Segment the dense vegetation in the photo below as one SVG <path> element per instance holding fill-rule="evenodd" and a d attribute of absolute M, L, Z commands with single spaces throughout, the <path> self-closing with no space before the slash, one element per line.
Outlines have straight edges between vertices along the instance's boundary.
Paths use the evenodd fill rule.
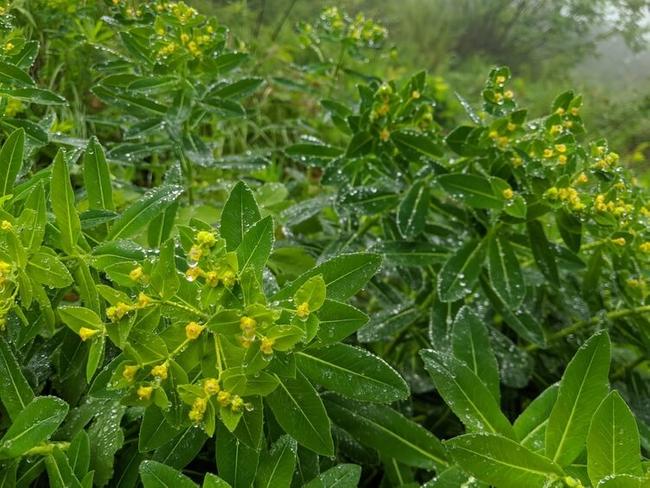
<path fill-rule="evenodd" d="M 385 27 L 366 16 L 331 7 L 293 27 L 287 25 L 288 9 L 266 29 L 263 9 L 247 11 L 253 50 L 215 18 L 181 2 L 78 2 L 34 0 L 0 5 L 0 486 L 114 487 L 353 487 L 357 486 L 642 488 L 650 484 L 650 284 L 650 202 L 647 191 L 607 140 L 586 133 L 582 96 L 570 90 L 558 94 L 543 115 L 520 106 L 517 81 L 506 66 L 490 68 L 479 95 L 451 96 L 448 83 L 423 71 L 405 74 Z M 514 68 L 525 70 L 526 52 L 522 46 Z M 632 41 L 639 27 L 631 17 L 628 32 Z M 598 12 L 582 10 L 586 23 Z"/>

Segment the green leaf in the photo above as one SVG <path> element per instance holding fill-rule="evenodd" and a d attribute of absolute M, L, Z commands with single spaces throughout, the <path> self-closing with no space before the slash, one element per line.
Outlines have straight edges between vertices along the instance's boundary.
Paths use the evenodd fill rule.
<path fill-rule="evenodd" d="M 63 288 L 73 283 L 73 279 L 68 270 L 61 260 L 53 253 L 52 254 L 40 251 L 31 255 L 27 265 L 27 271 L 36 282 L 42 284 L 55 288 Z"/>
<path fill-rule="evenodd" d="M 256 476 L 256 480 L 255 487 L 260 488 L 290 487 L 296 463 L 297 451 L 297 446 L 296 441 L 286 434 L 277 440 L 273 445 L 269 453 L 262 456 Z"/>
<path fill-rule="evenodd" d="M 0 61 L 0 82 L 10 84 L 33 86 L 34 82 L 31 78 L 27 73 L 16 66 L 12 64 Z"/>
<path fill-rule="evenodd" d="M 326 283 L 321 275 L 310 277 L 296 292 L 293 298 L 294 304 L 297 306 L 301 304 L 307 303 L 309 307 L 309 311 L 312 312 L 319 310 L 324 304 L 326 297 Z"/>
<path fill-rule="evenodd" d="M 534 453 L 510 439 L 494 434 L 480 433 L 482 434 L 467 434 L 451 439 L 445 443 L 450 453 L 462 468 L 480 480 L 500 488 L 519 488 L 523 487 L 540 488 L 547 486 L 548 481 L 563 475 L 562 470 L 556 465 L 545 457 Z"/>
<path fill-rule="evenodd" d="M 53 452 L 45 458 L 45 462 L 48 474 L 49 484 L 51 488 L 82 488 L 82 486 L 72 469 L 66 455 L 58 448 L 54 448 Z"/>
<path fill-rule="evenodd" d="M 498 403 L 500 397 L 500 381 L 497 362 L 489 340 L 487 329 L 476 313 L 468 307 L 462 307 L 458 313 L 454 321 L 452 332 L 452 344 L 454 356 L 460 360 L 480 378 Z"/>
<path fill-rule="evenodd" d="M 90 383 L 95 373 L 101 364 L 104 358 L 105 336 L 101 335 L 102 336 L 95 337 L 91 339 L 86 369 L 86 379 L 88 383 Z"/>
<path fill-rule="evenodd" d="M 204 479 L 203 483 L 202 488 L 231 488 L 231 485 L 224 480 L 215 475 L 211 474 L 212 473 L 207 473 Z"/>
<path fill-rule="evenodd" d="M 418 157 L 424 157 L 428 159 L 437 159 L 443 155 L 442 147 L 436 143 L 431 135 L 423 134 L 410 130 L 393 131 L 390 135 L 390 139 L 405 156 L 410 159 L 415 159 Z"/>
<path fill-rule="evenodd" d="M 25 130 L 21 128 L 12 132 L 6 140 L 0 150 L 0 197 L 7 195 L 12 193 L 14 184 L 19 173 L 22 167 L 23 162 L 25 139 Z"/>
<path fill-rule="evenodd" d="M 78 334 L 80 329 L 83 327 L 95 330 L 103 330 L 103 324 L 101 318 L 93 310 L 78 306 L 62 306 L 57 309 L 60 318 L 68 327 Z"/>
<path fill-rule="evenodd" d="M 640 441 L 639 432 L 634 415 L 618 392 L 612 391 L 600 404 L 592 418 L 587 437 L 587 466 L 590 479 L 595 486 L 603 480 L 618 475 L 643 476 L 644 472 L 641 463 Z"/>
<path fill-rule="evenodd" d="M 598 483 L 597 488 L 646 488 L 647 484 L 648 478 L 643 479 L 629 475 L 618 475 L 610 478 L 605 479 Z"/>
<path fill-rule="evenodd" d="M 29 103 L 45 105 L 66 105 L 67 101 L 59 95 L 49 90 L 30 87 L 24 88 L 15 88 L 11 89 L 5 88 L 0 88 L 0 95 L 4 95 L 13 98 Z"/>
<path fill-rule="evenodd" d="M 241 243 L 247 230 L 261 218 L 259 210 L 252 191 L 245 183 L 240 181 L 235 186 L 231 192 L 224 206 L 221 217 L 220 226 L 221 235 L 226 241 L 228 251 L 235 250 Z"/>
<path fill-rule="evenodd" d="M 297 364 L 300 370 L 313 382 L 349 398 L 370 402 L 389 403 L 406 398 L 409 393 L 408 385 L 396 371 L 383 360 L 365 350 L 345 344 L 335 344 L 324 348 L 312 349 L 296 353 Z"/>
<path fill-rule="evenodd" d="M 437 180 L 444 189 L 453 197 L 465 203 L 471 207 L 479 209 L 502 209 L 504 202 L 504 198 L 494 192 L 490 180 L 482 176 L 457 173 L 455 174 L 448 174 L 439 176 Z"/>
<path fill-rule="evenodd" d="M 409 190 L 400 204 L 397 211 L 397 226 L 402 236 L 406 238 L 413 237 L 421 233 L 425 227 L 427 214 L 429 203 L 429 189 L 426 181 L 418 181 Z"/>
<path fill-rule="evenodd" d="M 224 426 L 222 422 L 217 423 L 216 444 L 216 460 L 219 476 L 222 478 L 234 488 L 252 488 L 259 459 L 259 450 L 248 446 L 240 441 Z"/>
<path fill-rule="evenodd" d="M 477 375 L 463 363 L 454 357 L 444 355 L 437 351 L 431 350 L 421 350 L 420 355 L 439 393 L 450 408 L 469 430 L 493 433 L 499 433 L 511 438 L 515 437 L 513 429 L 508 420 L 501 411 L 495 398 Z"/>
<path fill-rule="evenodd" d="M 87 474 L 90 462 L 90 443 L 88 435 L 85 430 L 80 430 L 72 440 L 68 449 L 66 452 L 70 465 L 77 478 L 82 479 Z"/>
<path fill-rule="evenodd" d="M 159 408 L 155 406 L 149 406 L 145 411 L 140 427 L 138 439 L 138 450 L 141 452 L 147 452 L 158 448 L 170 441 L 179 434 L 179 429 L 172 425 L 167 421 Z"/>
<path fill-rule="evenodd" d="M 177 272 L 175 258 L 175 243 L 174 239 L 169 239 L 160 247 L 160 251 L 158 259 L 151 272 L 151 285 L 163 300 L 168 300 L 176 294 L 180 286 L 180 280 Z"/>
<path fill-rule="evenodd" d="M 599 404 L 608 392 L 608 377 L 610 361 L 610 339 L 606 331 L 600 331 L 595 334 L 581 346 L 568 365 L 560 382 L 558 397 L 550 416 L 546 430 L 546 455 L 559 465 L 567 465 L 574 461 L 584 448 L 590 421 Z"/>
<path fill-rule="evenodd" d="M 7 431 L 0 441 L 0 459 L 8 459 L 19 456 L 48 439 L 56 430 L 64 419 L 68 411 L 68 405 L 61 399 L 49 396 L 35 397 L 16 417 Z"/>
<path fill-rule="evenodd" d="M 485 247 L 483 241 L 479 242 L 473 240 L 468 242 L 459 249 L 447 260 L 438 274 L 437 279 L 437 288 L 440 300 L 444 302 L 452 302 L 460 299 L 470 293 L 479 276 L 485 253 L 484 251 Z"/>
<path fill-rule="evenodd" d="M 517 309 L 521 304 L 524 298 L 526 290 L 518 259 L 508 240 L 508 239 L 494 235 L 488 239 L 488 253 L 487 266 L 491 285 L 495 292 L 507 306 L 513 309 Z"/>
<path fill-rule="evenodd" d="M 325 300 L 322 307 L 318 310 L 317 314 L 319 321 L 319 327 L 317 335 L 320 344 L 326 345 L 338 342 L 347 337 L 359 329 L 369 321 L 368 316 L 361 311 L 350 305 L 340 302 L 332 300 Z"/>
<path fill-rule="evenodd" d="M 246 267 L 251 266 L 256 272 L 261 272 L 264 268 L 272 250 L 274 239 L 274 226 L 272 218 L 269 216 L 259 221 L 246 231 L 237 249 L 237 258 L 240 271 L 243 271 Z"/>
<path fill-rule="evenodd" d="M 103 149 L 96 137 L 92 137 L 86 149 L 83 162 L 83 170 L 84 182 L 88 198 L 90 209 L 94 209 L 115 210 L 112 193 L 112 187 L 110 177 L 110 173 Z"/>
<path fill-rule="evenodd" d="M 78 214 L 75 207 L 75 199 L 73 190 L 70 179 L 68 167 L 62 150 L 59 150 L 56 155 L 52 166 L 50 193 L 52 209 L 56 219 L 57 226 L 60 230 L 62 247 L 69 255 L 76 255 L 76 245 L 81 233 L 81 226 Z"/>
<path fill-rule="evenodd" d="M 295 379 L 289 378 L 280 378 L 279 386 L 265 398 L 281 428 L 294 438 L 302 445 L 320 454 L 328 456 L 333 455 L 334 448 L 330 430 L 330 422 L 320 397 L 315 389 L 303 374 L 298 372 Z"/>
<path fill-rule="evenodd" d="M 182 187 L 173 185 L 166 185 L 152 189 L 126 209 L 117 220 L 115 220 L 110 230 L 107 240 L 113 240 L 124 239 L 142 232 L 147 226 L 149 222 L 171 205 L 181 194 L 183 190 Z"/>
<path fill-rule="evenodd" d="M 360 403 L 338 397 L 334 395 L 325 396 L 327 410 L 334 423 L 348 432 L 357 440 L 364 445 L 376 450 L 382 455 L 410 466 L 431 470 L 448 465 L 447 454 L 439 440 L 431 433 L 416 423 L 408 419 L 389 407 L 384 405 Z"/>
<path fill-rule="evenodd" d="M 139 471 L 144 488 L 195 488 L 198 486 L 189 478 L 170 466 L 151 460 L 145 460 L 140 464 Z"/>
<path fill-rule="evenodd" d="M 526 407 L 516 420 L 513 426 L 516 436 L 520 443 L 525 447 L 536 452 L 544 452 L 545 434 L 549 416 L 556 401 L 559 388 L 559 384 L 553 384 L 545 390 Z"/>
<path fill-rule="evenodd" d="M 305 485 L 304 488 L 352 488 L 357 487 L 361 478 L 361 466 L 353 464 L 340 464 L 329 469 Z"/>
<path fill-rule="evenodd" d="M 365 285 L 378 269 L 381 263 L 381 258 L 378 254 L 362 253 L 340 255 L 313 268 L 287 285 L 272 297 L 275 300 L 289 299 L 308 279 L 319 274 L 323 277 L 327 290 L 327 298 L 340 301 L 346 300 L 355 294 L 359 289 Z"/>
<path fill-rule="evenodd" d="M 4 338 L 0 335 L 0 399 L 11 419 L 15 421 L 18 416 L 34 398 L 34 394 L 21 370 L 18 362 Z"/>
<path fill-rule="evenodd" d="M 543 226 L 539 220 L 534 220 L 527 223 L 530 245 L 537 265 L 546 278 L 554 285 L 559 286 L 559 275 L 554 251 L 546 236 Z"/>

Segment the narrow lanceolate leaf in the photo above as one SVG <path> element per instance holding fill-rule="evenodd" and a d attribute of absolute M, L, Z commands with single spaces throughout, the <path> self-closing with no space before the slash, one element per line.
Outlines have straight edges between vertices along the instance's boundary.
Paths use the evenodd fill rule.
<path fill-rule="evenodd" d="M 514 251 L 508 240 L 504 238 L 496 236 L 492 236 L 488 242 L 488 257 L 487 262 L 489 275 L 491 284 L 494 290 L 508 307 L 515 309 L 520 305 L 525 295 L 525 284 L 518 260 Z"/>
<path fill-rule="evenodd" d="M 260 488 L 289 487 L 292 479 L 296 464 L 297 456 L 297 446 L 296 441 L 286 434 L 274 443 L 269 453 L 261 459 L 256 478 L 255 487 Z"/>
<path fill-rule="evenodd" d="M 499 433 L 511 438 L 515 437 L 513 429 L 508 420 L 501 411 L 497 401 L 479 377 L 465 364 L 454 357 L 445 355 L 433 350 L 421 350 L 420 355 L 439 393 L 457 416 L 469 430 L 493 433 Z"/>
<path fill-rule="evenodd" d="M 397 218 L 397 223 L 400 233 L 406 238 L 412 237 L 418 235 L 424 229 L 429 202 L 429 195 L 428 184 L 424 180 L 416 183 L 411 187 L 398 207 Z"/>
<path fill-rule="evenodd" d="M 87 192 L 90 209 L 114 210 L 114 206 L 112 194 L 112 189 L 109 170 L 103 149 L 96 137 L 92 137 L 88 145 L 84 157 L 83 163 L 84 179 L 85 187 Z"/>
<path fill-rule="evenodd" d="M 542 225 L 538 220 L 534 220 L 527 223 L 527 226 L 532 253 L 539 269 L 550 282 L 555 285 L 559 285 L 559 274 L 554 251 L 546 235 Z"/>
<path fill-rule="evenodd" d="M 643 471 L 641 463 L 640 440 L 638 428 L 633 414 L 618 392 L 612 391 L 601 403 L 592 418 L 587 438 L 587 465 L 589 477 L 594 486 L 604 479 L 618 475 L 643 476 Z"/>
<path fill-rule="evenodd" d="M 262 271 L 269 257 L 273 246 L 274 236 L 273 231 L 274 227 L 272 218 L 268 216 L 255 224 L 245 233 L 241 242 L 237 248 L 238 265 L 240 270 L 242 270 L 249 266 L 258 271 Z"/>
<path fill-rule="evenodd" d="M 145 230 L 151 220 L 158 215 L 174 202 L 182 194 L 182 187 L 173 185 L 169 185 L 156 188 L 148 192 L 126 209 L 118 219 L 114 221 L 113 225 L 110 230 L 107 240 L 111 240 L 124 239 L 139 233 Z"/>
<path fill-rule="evenodd" d="M 456 301 L 470 293 L 479 276 L 484 257 L 484 242 L 470 241 L 463 246 L 452 255 L 443 266 L 437 277 L 437 288 L 440 300 L 444 302 Z"/>
<path fill-rule="evenodd" d="M 490 180 L 481 176 L 457 173 L 459 174 L 448 174 L 440 176 L 438 180 L 441 186 L 453 197 L 458 199 L 473 208 L 486 209 L 499 209 L 503 207 L 504 201 L 503 197 L 495 193 L 492 187 Z"/>
<path fill-rule="evenodd" d="M 245 183 L 240 181 L 235 186 L 231 192 L 224 206 L 221 217 L 220 228 L 222 237 L 226 240 L 227 250 L 231 251 L 237 248 L 241 242 L 247 230 L 261 218 L 260 212 L 256 202 L 252 191 Z"/>
<path fill-rule="evenodd" d="M 448 465 L 447 453 L 438 439 L 426 429 L 387 406 L 375 404 L 360 403 L 338 397 L 334 395 L 326 395 L 325 402 L 328 413 L 334 423 L 352 435 L 357 441 L 366 446 L 376 450 L 383 456 L 394 459 L 406 465 L 426 469 L 437 469 Z"/>
<path fill-rule="evenodd" d="M 170 466 L 151 460 L 145 460 L 140 465 L 139 469 L 140 475 L 144 488 L 197 488 L 197 485 L 189 478 Z"/>
<path fill-rule="evenodd" d="M 11 419 L 15 420 L 20 412 L 33 400 L 34 394 L 22 372 L 19 365 L 8 344 L 3 337 L 0 336 L 0 399 Z"/>
<path fill-rule="evenodd" d="M 299 369 L 313 382 L 349 398 L 372 402 L 387 403 L 406 398 L 409 393 L 408 385 L 396 371 L 383 360 L 365 350 L 345 344 L 337 344 L 321 349 L 311 349 L 297 353 L 296 358 Z"/>
<path fill-rule="evenodd" d="M 272 297 L 276 300 L 282 300 L 290 298 L 311 277 L 321 274 L 327 287 L 327 298 L 333 300 L 346 300 L 352 296 L 368 282 L 378 269 L 381 263 L 381 258 L 378 254 L 364 253 L 340 255 L 313 268 L 290 283 Z"/>
<path fill-rule="evenodd" d="M 12 132 L 5 142 L 0 152 L 0 197 L 11 194 L 13 190 L 13 186 L 22 166 L 24 153 L 25 133 L 24 129 L 20 128 Z"/>
<path fill-rule="evenodd" d="M 576 459 L 585 446 L 585 442 L 591 419 L 599 404 L 608 392 L 608 378 L 610 359 L 610 340 L 606 331 L 599 331 L 583 344 L 569 363 L 560 382 L 558 397 L 550 416 L 546 430 L 546 455 L 559 465 L 568 465 Z"/>
<path fill-rule="evenodd" d="M 68 411 L 68 405 L 62 400 L 55 397 L 46 396 L 35 398 L 18 414 L 5 434 L 0 441 L 0 459 L 10 459 L 21 455 L 46 440 L 54 433 L 65 417 Z"/>
<path fill-rule="evenodd" d="M 452 337 L 453 354 L 478 376 L 498 402 L 500 398 L 500 382 L 497 361 L 489 341 L 487 329 L 476 313 L 467 307 L 463 307 L 458 313 L 453 324 Z"/>
<path fill-rule="evenodd" d="M 368 322 L 369 317 L 361 311 L 350 305 L 340 302 L 332 300 L 325 300 L 323 306 L 318 310 L 317 314 L 319 321 L 319 328 L 317 334 L 319 343 L 324 345 L 339 342 L 355 332 Z"/>
<path fill-rule="evenodd" d="M 545 390 L 526 407 L 516 420 L 513 426 L 516 437 L 523 446 L 535 452 L 543 452 L 546 428 L 551 411 L 556 401 L 559 388 L 559 384 L 553 384 Z"/>
<path fill-rule="evenodd" d="M 52 209 L 56 219 L 57 226 L 60 230 L 62 247 L 68 254 L 76 254 L 76 245 L 81 233 L 81 226 L 78 214 L 75 208 L 75 203 L 74 192 L 70 180 L 68 167 L 63 154 L 62 150 L 59 150 L 53 162 L 51 178 L 50 193 Z"/>
<path fill-rule="evenodd" d="M 502 488 L 543 488 L 549 480 L 563 475 L 562 469 L 545 457 L 534 453 L 512 440 L 495 434 L 480 433 L 482 434 L 467 434 L 449 440 L 445 444 L 452 456 L 463 469 L 485 483 Z"/>
<path fill-rule="evenodd" d="M 338 488 L 357 487 L 361 477 L 361 466 L 353 464 L 341 464 L 329 469 L 305 485 L 304 488 Z"/>
<path fill-rule="evenodd" d="M 271 394 L 266 397 L 267 402 L 280 426 L 302 445 L 320 454 L 328 456 L 334 454 L 334 448 L 330 430 L 330 422 L 320 397 L 315 389 L 303 374 L 298 372 L 295 379 L 281 377 L 279 385 Z"/>
<path fill-rule="evenodd" d="M 177 292 L 180 286 L 180 281 L 177 272 L 175 262 L 175 243 L 173 239 L 168 239 L 160 248 L 160 252 L 158 260 L 154 266 L 151 273 L 151 284 L 153 287 L 163 299 L 169 299 Z"/>
<path fill-rule="evenodd" d="M 248 446 L 242 442 L 233 434 L 228 430 L 222 422 L 218 422 L 216 436 L 216 459 L 218 472 L 219 476 L 233 488 L 251 488 L 253 485 L 258 464 L 259 458 L 259 450 Z"/>
<path fill-rule="evenodd" d="M 0 82 L 13 85 L 26 86 L 33 86 L 35 83 L 27 73 L 16 66 L 12 64 L 0 61 Z"/>

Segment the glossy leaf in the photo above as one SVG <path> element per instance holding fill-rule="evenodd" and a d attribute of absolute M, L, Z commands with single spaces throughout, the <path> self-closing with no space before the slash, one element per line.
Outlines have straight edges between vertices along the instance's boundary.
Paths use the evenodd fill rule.
<path fill-rule="evenodd" d="M 334 449 L 330 429 L 330 422 L 320 397 L 312 385 L 303 374 L 298 373 L 295 379 L 281 377 L 279 386 L 271 394 L 267 396 L 266 400 L 278 423 L 284 430 L 302 445 L 320 454 L 327 455 L 333 455 Z"/>
<path fill-rule="evenodd" d="M 487 329 L 475 312 L 467 307 L 463 307 L 458 313 L 454 321 L 452 332 L 452 346 L 454 356 L 465 364 L 483 382 L 498 403 L 500 397 L 500 382 L 497 362 L 490 344 Z"/>
<path fill-rule="evenodd" d="M 397 216 L 397 223 L 400 233 L 406 238 L 412 237 L 421 233 L 424 228 L 429 204 L 429 191 L 427 182 L 421 181 L 413 185 L 406 194 L 398 207 Z"/>
<path fill-rule="evenodd" d="M 14 184 L 19 173 L 22 167 L 24 154 L 25 137 L 25 133 L 24 129 L 15 129 L 5 141 L 0 152 L 0 197 L 12 193 Z"/>
<path fill-rule="evenodd" d="M 112 240 L 124 239 L 142 232 L 147 226 L 151 220 L 162 212 L 174 202 L 182 194 L 182 188 L 177 186 L 162 186 L 149 191 L 141 198 L 127 208 L 113 223 L 107 239 Z"/>
<path fill-rule="evenodd" d="M 273 445 L 268 454 L 261 458 L 257 473 L 255 486 L 259 488 L 290 487 L 296 463 L 297 449 L 296 441 L 286 435 L 279 438 Z"/>
<path fill-rule="evenodd" d="M 22 372 L 19 364 L 4 337 L 0 337 L 0 399 L 11 419 L 15 420 L 18 416 L 34 398 L 34 394 L 30 386 Z"/>
<path fill-rule="evenodd" d="M 499 433 L 510 438 L 514 438 L 514 432 L 508 420 L 502 413 L 496 400 L 482 381 L 471 369 L 453 356 L 446 357 L 437 351 L 431 350 L 421 350 L 420 355 L 439 393 L 452 410 L 470 431 L 484 431 L 490 433 Z"/>
<path fill-rule="evenodd" d="M 0 459 L 8 459 L 22 455 L 32 448 L 49 438 L 57 429 L 65 417 L 68 411 L 68 405 L 61 399 L 49 396 L 35 397 L 15 418 L 12 424 L 0 440 Z"/>
<path fill-rule="evenodd" d="M 612 391 L 600 404 L 595 412 L 591 421 L 587 437 L 587 466 L 590 479 L 594 485 L 615 475 L 628 475 L 640 477 L 644 474 L 641 464 L 641 457 L 639 431 L 633 414 L 618 392 Z"/>
<path fill-rule="evenodd" d="M 259 210 L 252 191 L 245 183 L 240 181 L 235 186 L 231 192 L 224 206 L 221 216 L 221 224 L 220 228 L 222 237 L 226 240 L 228 250 L 233 250 L 237 248 L 242 241 L 247 230 L 261 218 Z"/>
<path fill-rule="evenodd" d="M 496 236 L 492 236 L 488 241 L 487 262 L 487 266 L 491 284 L 494 290 L 504 303 L 512 309 L 517 309 L 521 304 L 525 295 L 525 285 L 518 259 L 509 241 L 505 238 Z"/>
<path fill-rule="evenodd" d="M 288 299 L 311 277 L 321 274 L 327 288 L 327 298 L 340 301 L 348 299 L 364 286 L 375 273 L 381 264 L 380 255 L 359 253 L 340 255 L 313 268 L 280 290 L 273 298 L 277 300 Z"/>
<path fill-rule="evenodd" d="M 84 176 L 84 181 L 88 197 L 89 204 L 89 208 L 94 209 L 114 210 L 114 207 L 110 174 L 104 151 L 97 138 L 92 137 L 86 149 L 83 162 Z"/>
<path fill-rule="evenodd" d="M 483 242 L 470 241 L 464 245 L 458 250 L 447 260 L 438 274 L 437 279 L 437 288 L 440 300 L 444 302 L 448 302 L 455 301 L 470 293 L 472 288 L 478 279 L 481 267 L 485 254 Z"/>
<path fill-rule="evenodd" d="M 590 421 L 599 404 L 608 392 L 608 378 L 610 358 L 610 341 L 607 332 L 601 330 L 583 344 L 569 363 L 560 382 L 557 400 L 550 415 L 546 429 L 546 455 L 560 465 L 567 465 L 574 461 L 584 448 Z"/>
<path fill-rule="evenodd" d="M 480 480 L 495 486 L 506 488 L 520 488 L 524 486 L 542 488 L 546 486 L 549 481 L 563 475 L 562 470 L 550 460 L 525 448 L 514 441 L 496 434 L 481 433 L 463 435 L 450 440 L 445 443 L 450 453 L 463 469 L 470 473 Z"/>
<path fill-rule="evenodd" d="M 396 371 L 380 358 L 362 349 L 344 344 L 336 344 L 323 348 L 311 349 L 298 353 L 296 358 L 299 369 L 313 382 L 349 398 L 365 401 L 384 403 L 390 403 L 407 397 L 409 392 L 407 384 Z"/>
<path fill-rule="evenodd" d="M 361 443 L 387 456 L 407 465 L 427 469 L 434 469 L 448 464 L 446 451 L 438 439 L 424 428 L 387 406 L 359 403 L 331 395 L 327 395 L 326 400 L 327 410 L 334 423 L 348 432 Z"/>
<path fill-rule="evenodd" d="M 50 188 L 50 193 L 52 209 L 56 219 L 57 225 L 61 233 L 61 244 L 63 249 L 69 254 L 76 254 L 76 246 L 81 233 L 81 226 L 78 214 L 75 207 L 75 198 L 70 179 L 68 167 L 62 150 L 59 150 L 53 162 Z"/>

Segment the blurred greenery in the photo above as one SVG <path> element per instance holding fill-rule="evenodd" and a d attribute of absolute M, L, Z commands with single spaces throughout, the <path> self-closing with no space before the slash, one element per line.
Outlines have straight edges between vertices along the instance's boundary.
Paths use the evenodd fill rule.
<path fill-rule="evenodd" d="M 491 66 L 505 64 L 511 67 L 518 96 L 536 114 L 542 113 L 557 93 L 572 87 L 584 94 L 586 108 L 584 118 L 592 137 L 606 136 L 637 174 L 647 176 L 650 172 L 650 57 L 649 50 L 650 2 L 645 0 L 457 0 L 340 0 L 333 3 L 353 16 L 360 12 L 388 27 L 387 45 L 393 49 L 380 51 L 364 69 L 366 74 L 380 74 L 387 79 L 397 79 L 424 67 L 437 78 L 441 92 L 451 87 L 468 99 L 477 97 L 482 87 L 482 74 Z M 192 4 L 217 16 L 241 39 L 251 40 L 247 47 L 258 55 L 259 68 L 267 71 L 296 62 L 302 54 L 298 48 L 297 24 L 317 17 L 325 4 L 308 0 L 192 0 Z M 453 112 L 462 117 L 459 104 L 454 101 Z"/>

